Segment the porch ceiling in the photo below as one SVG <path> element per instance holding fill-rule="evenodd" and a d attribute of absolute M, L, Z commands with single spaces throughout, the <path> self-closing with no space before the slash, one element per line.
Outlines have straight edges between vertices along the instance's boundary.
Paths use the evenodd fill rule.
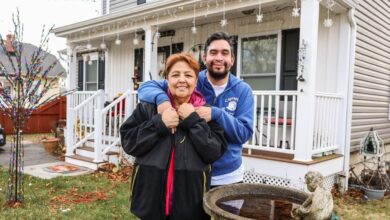
<path fill-rule="evenodd" d="M 127 34 L 142 30 L 145 27 L 158 25 L 160 30 L 172 29 L 172 23 L 175 28 L 191 27 L 194 14 L 194 5 L 196 8 L 196 25 L 200 25 L 220 21 L 225 8 L 226 19 L 238 18 L 247 16 L 241 11 L 251 10 L 255 10 L 252 15 L 258 10 L 259 5 L 258 1 L 248 0 L 225 0 L 225 7 L 223 7 L 223 2 L 220 0 L 215 0 L 209 1 L 209 8 L 203 0 L 167 0 L 165 1 L 159 1 L 103 16 L 89 20 L 54 29 L 53 32 L 59 37 L 66 37 L 69 43 L 74 43 L 97 39 L 103 37 L 107 38 L 116 36 L 118 34 Z M 272 11 L 276 11 L 293 6 L 292 0 L 262 0 L 262 11 L 265 13 Z"/>
<path fill-rule="evenodd" d="M 239 18 L 247 16 L 241 11 L 254 10 L 252 14 L 257 13 L 259 5 L 259 1 L 247 0 L 225 0 L 225 8 L 222 0 L 211 0 L 206 2 L 203 0 L 166 0 L 162 1 L 158 1 L 102 16 L 92 19 L 54 29 L 53 32 L 59 37 L 63 37 L 67 38 L 68 43 L 73 43 L 84 42 L 88 40 L 100 39 L 104 36 L 108 40 L 115 37 L 119 33 L 121 36 L 139 31 L 148 26 L 158 26 L 161 31 L 172 29 L 172 24 L 174 24 L 175 29 L 192 26 L 195 5 L 196 11 L 196 25 L 203 25 L 209 23 L 219 22 L 221 20 L 224 8 L 227 19 Z M 262 13 L 273 12 L 284 9 L 287 7 L 293 7 L 293 0 L 262 0 Z M 356 6 L 359 0 L 335 0 L 336 4 L 333 8 L 333 13 L 341 13 Z M 326 0 L 322 0 L 321 4 L 326 6 Z"/>

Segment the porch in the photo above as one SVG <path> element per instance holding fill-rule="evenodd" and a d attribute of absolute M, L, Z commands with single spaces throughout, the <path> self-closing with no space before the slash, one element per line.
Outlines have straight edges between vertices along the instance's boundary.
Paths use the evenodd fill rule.
<path fill-rule="evenodd" d="M 330 161 L 336 162 L 337 166 L 332 165 L 333 169 L 324 170 L 327 174 L 330 170 L 337 169 L 340 173 L 340 153 L 343 149 L 342 140 L 339 134 L 342 100 L 341 95 L 333 94 L 316 93 L 316 100 L 314 128 L 312 135 L 313 145 L 306 149 L 296 143 L 301 139 L 307 139 L 309 135 L 297 136 L 297 104 L 300 98 L 300 93 L 296 91 L 253 91 L 256 109 L 254 113 L 255 122 L 253 126 L 253 136 L 244 146 L 243 152 L 245 168 L 259 170 L 259 160 L 264 160 L 264 164 L 268 163 L 275 164 L 274 168 L 282 165 L 283 169 L 290 169 L 294 166 L 301 166 L 305 169 L 298 169 L 301 175 L 311 166 L 319 166 L 319 163 Z M 66 136 L 66 144 L 67 148 L 66 161 L 94 169 L 103 163 L 108 162 L 116 163 L 125 158 L 129 159 L 121 150 L 119 129 L 121 124 L 130 116 L 138 101 L 136 91 L 128 90 L 109 104 L 103 105 L 107 96 L 102 89 L 95 92 L 77 92 L 69 96 Z M 261 173 L 266 174 L 270 171 L 269 175 L 276 175 L 275 170 L 263 169 Z M 280 173 L 284 176 L 286 171 Z M 307 160 L 300 159 L 307 158 Z"/>
<path fill-rule="evenodd" d="M 298 6 L 288 0 L 268 0 L 260 1 L 244 0 L 208 1 L 208 5 L 201 1 L 171 1 L 153 3 L 91 20 L 55 29 L 56 34 L 67 38 L 69 45 L 70 69 L 69 88 L 78 88 L 82 90 L 69 97 L 73 105 L 68 106 L 67 155 L 68 161 L 76 154 L 90 157 L 90 162 L 97 163 L 120 157 L 119 126 L 132 111 L 136 102 L 136 88 L 138 84 L 151 79 L 160 79 L 165 60 L 172 53 L 183 51 L 191 52 L 199 61 L 202 54 L 202 45 L 208 35 L 216 31 L 226 31 L 235 38 L 234 50 L 236 57 L 236 64 L 233 68 L 233 74 L 250 84 L 254 92 L 256 108 L 254 114 L 253 136 L 244 146 L 244 162 L 246 167 L 260 173 L 299 179 L 305 171 L 322 168 L 325 175 L 331 175 L 344 170 L 345 162 L 343 157 L 347 151 L 346 128 L 351 55 L 350 51 L 352 30 L 349 17 L 353 1 L 337 0 L 331 12 L 333 25 L 330 29 L 322 24 L 327 17 L 328 8 L 325 1 L 311 0 L 302 0 Z M 300 17 L 293 17 L 292 12 L 296 7 L 300 8 Z M 263 13 L 264 19 L 258 23 L 256 16 Z M 229 25 L 221 26 L 221 19 L 226 19 Z M 281 167 L 277 172 L 273 172 L 269 167 Z M 104 107 L 104 102 L 112 102 L 108 106 Z M 317 158 L 329 158 L 319 162 Z M 327 155 L 342 155 L 332 158 Z M 279 158 L 288 158 L 282 162 Z M 326 169 L 327 165 L 334 168 Z M 104 89 L 92 92 L 86 91 Z M 292 168 L 293 172 L 285 170 Z"/>

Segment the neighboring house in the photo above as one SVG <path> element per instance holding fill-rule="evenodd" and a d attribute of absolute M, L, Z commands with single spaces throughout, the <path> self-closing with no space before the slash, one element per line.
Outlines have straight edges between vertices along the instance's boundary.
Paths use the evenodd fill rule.
<path fill-rule="evenodd" d="M 46 104 L 40 108 L 34 111 L 24 130 L 24 133 L 45 133 L 52 131 L 59 119 L 64 119 L 65 115 L 63 107 L 65 100 L 61 99 Z M 9 93 L 12 96 L 16 94 L 15 88 L 13 88 L 11 83 L 6 79 L 5 74 L 13 75 L 14 74 L 12 65 L 4 51 L 1 48 L 0 53 L 0 60 L 4 66 L 4 69 L 0 69 L 0 82 L 1 92 Z M 60 93 L 61 89 L 59 82 L 64 80 L 67 74 L 65 70 L 59 62 L 49 71 L 47 79 L 50 81 L 60 73 L 63 72 L 62 76 L 57 78 L 49 91 L 41 98 L 40 103 L 52 98 Z M 23 43 L 22 59 L 22 63 L 31 63 L 31 59 L 34 52 L 39 48 L 29 43 Z M 6 133 L 13 133 L 14 131 L 11 119 L 8 116 L 0 115 L 0 123 L 5 129 Z M 45 70 L 57 60 L 55 56 L 44 51 L 41 56 L 46 56 L 42 64 L 43 70 Z M 4 41 L 6 45 L 7 53 L 15 53 L 12 42 L 15 38 L 9 33 Z M 43 90 L 43 83 L 37 90 L 38 93 Z M 22 64 L 22 71 L 26 73 L 26 68 Z M 16 59 L 12 64 L 16 65 Z"/>
<path fill-rule="evenodd" d="M 62 72 L 63 73 L 56 81 L 53 85 L 52 89 L 48 91 L 44 97 L 42 97 L 41 102 L 45 101 L 48 98 L 55 94 L 59 93 L 61 88 L 59 82 L 65 79 L 67 74 L 66 71 L 60 63 L 57 63 L 51 70 L 47 75 L 49 80 L 53 79 L 58 74 Z M 30 62 L 34 51 L 38 50 L 38 47 L 28 43 L 23 43 L 22 62 Z M 7 80 L 4 75 L 4 70 L 0 70 L 0 82 L 5 92 L 12 93 L 10 94 L 15 94 L 15 90 Z M 7 55 L 5 54 L 3 50 L 0 50 L 0 59 L 9 75 L 13 75 L 11 63 L 8 59 Z M 52 54 L 45 54 L 48 52 L 43 52 L 42 56 L 46 56 L 42 65 L 44 71 L 45 70 L 58 59 Z M 13 53 L 15 49 L 12 47 L 13 35 L 8 34 L 6 40 L 4 40 L 7 46 L 7 52 Z M 26 68 L 22 65 L 22 69 L 24 72 Z M 38 89 L 42 91 L 43 85 Z M 16 60 L 13 64 L 16 65 Z"/>
<path fill-rule="evenodd" d="M 298 0 L 300 17 L 291 16 L 298 10 L 292 0 L 219 0 L 199 1 L 193 0 L 133 1 L 107 0 L 102 3 L 103 16 L 54 29 L 56 36 L 67 38 L 70 74 L 69 89 L 79 88 L 78 92 L 68 97 L 66 145 L 67 149 L 66 161 L 96 169 L 99 164 L 112 159 L 120 151 L 119 126 L 130 114 L 136 103 L 135 81 L 143 82 L 152 79 L 161 79 L 160 73 L 166 58 L 174 52 L 191 51 L 195 57 L 200 57 L 203 43 L 210 34 L 216 31 L 225 31 L 235 37 L 236 64 L 232 72 L 251 85 L 254 91 L 256 109 L 254 113 L 255 120 L 253 136 L 244 147 L 243 155 L 245 167 L 248 171 L 245 181 L 285 185 L 299 188 L 303 187 L 303 177 L 306 172 L 316 169 L 326 176 L 326 185 L 330 187 L 337 180 L 347 180 L 351 147 L 358 147 L 371 124 L 380 132 L 386 142 L 390 144 L 389 101 L 389 35 L 384 31 L 389 29 L 389 3 L 384 0 L 363 0 L 359 6 L 358 0 Z M 328 4 L 335 3 L 328 14 Z M 331 24 L 329 17 L 334 23 L 329 28 L 323 24 Z M 227 19 L 227 25 L 222 27 L 223 19 Z"/>

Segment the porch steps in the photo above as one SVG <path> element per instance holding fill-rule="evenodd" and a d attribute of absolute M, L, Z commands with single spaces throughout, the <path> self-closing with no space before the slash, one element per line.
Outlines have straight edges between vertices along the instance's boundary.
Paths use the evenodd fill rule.
<path fill-rule="evenodd" d="M 78 155 L 72 155 L 70 156 L 65 156 L 65 162 L 76 165 L 86 167 L 93 170 L 97 170 L 99 166 L 100 166 L 107 163 L 108 162 L 94 162 L 92 158 L 87 157 Z"/>
<path fill-rule="evenodd" d="M 94 148 L 89 146 L 83 146 L 76 149 L 76 155 L 79 155 L 91 158 L 95 157 L 94 156 Z M 119 156 L 119 153 L 114 151 L 109 151 L 105 154 L 110 156 L 112 155 L 116 155 Z"/>
<path fill-rule="evenodd" d="M 94 148 L 86 145 L 83 146 L 78 148 L 74 150 L 74 155 L 70 156 L 66 156 L 65 160 L 66 162 L 80 166 L 86 167 L 97 171 L 98 167 L 106 163 L 116 163 L 118 162 L 119 154 L 118 152 L 112 151 L 107 152 L 103 157 L 103 162 L 94 162 L 93 159 L 95 155 Z"/>

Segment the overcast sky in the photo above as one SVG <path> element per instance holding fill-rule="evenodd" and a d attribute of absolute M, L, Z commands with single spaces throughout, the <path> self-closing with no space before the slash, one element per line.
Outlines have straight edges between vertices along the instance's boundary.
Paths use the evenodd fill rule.
<path fill-rule="evenodd" d="M 16 8 L 19 8 L 20 14 L 20 19 L 24 25 L 24 42 L 31 43 L 35 45 L 39 44 L 40 37 L 43 25 L 44 25 L 48 28 L 52 26 L 59 27 L 96 17 L 100 15 L 101 7 L 101 0 L 6 0 L 1 2 L 0 25 L 0 32 L 3 37 L 14 30 L 12 20 L 12 14 L 16 12 Z M 58 57 L 57 51 L 66 48 L 66 42 L 64 38 L 57 38 L 52 35 L 50 36 L 49 51 Z"/>

